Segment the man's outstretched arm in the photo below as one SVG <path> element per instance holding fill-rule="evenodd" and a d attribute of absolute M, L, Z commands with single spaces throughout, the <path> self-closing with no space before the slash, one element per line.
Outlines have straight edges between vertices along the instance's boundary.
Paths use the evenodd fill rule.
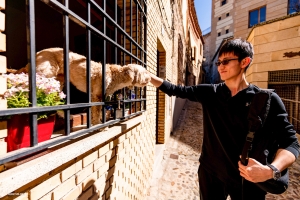
<path fill-rule="evenodd" d="M 154 86 L 158 88 L 158 87 L 162 85 L 163 81 L 163 79 L 158 77 L 154 75 L 149 72 L 150 78 L 151 76 L 151 81 L 150 81 Z"/>

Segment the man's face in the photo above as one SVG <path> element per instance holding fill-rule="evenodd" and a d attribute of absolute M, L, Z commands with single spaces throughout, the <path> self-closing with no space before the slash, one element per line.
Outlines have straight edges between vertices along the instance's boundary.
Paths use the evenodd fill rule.
<path fill-rule="evenodd" d="M 227 54 L 222 54 L 219 58 L 217 64 L 218 62 L 218 71 L 220 75 L 221 79 L 221 80 L 226 81 L 240 79 L 243 73 L 243 68 L 241 64 L 238 60 L 238 57 L 232 53 L 225 53 Z"/>

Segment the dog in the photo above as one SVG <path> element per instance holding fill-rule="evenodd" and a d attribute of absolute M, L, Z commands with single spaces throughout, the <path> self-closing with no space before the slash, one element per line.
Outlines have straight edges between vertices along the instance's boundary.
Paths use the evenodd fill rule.
<path fill-rule="evenodd" d="M 106 92 L 105 96 L 112 95 L 116 91 L 125 87 L 130 87 L 134 86 L 139 87 L 144 87 L 150 82 L 151 78 L 148 71 L 142 66 L 135 64 L 130 64 L 122 66 L 114 64 L 106 64 L 105 88 Z M 47 48 L 36 53 L 36 73 L 43 75 L 48 78 L 52 78 L 53 77 L 60 82 L 62 90 L 64 85 L 64 65 L 63 48 Z M 73 52 L 69 52 L 69 69 L 70 83 L 74 85 L 79 91 L 86 93 L 86 57 Z M 92 102 L 102 102 L 102 63 L 91 61 L 90 65 L 91 77 L 91 98 Z M 101 122 L 101 106 L 92 106 L 92 124 L 94 125 Z M 18 70 L 14 70 L 13 73 L 28 73 L 29 69 L 29 63 L 25 67 Z"/>

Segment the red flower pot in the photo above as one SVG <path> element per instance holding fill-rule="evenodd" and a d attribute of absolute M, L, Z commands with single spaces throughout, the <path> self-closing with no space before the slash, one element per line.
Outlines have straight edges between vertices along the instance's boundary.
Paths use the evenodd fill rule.
<path fill-rule="evenodd" d="M 7 127 L 8 135 L 5 140 L 7 143 L 7 152 L 8 152 L 25 147 L 29 147 L 30 145 L 30 132 L 29 119 L 29 115 L 15 115 L 10 118 L 12 119 L 7 120 Z M 42 142 L 50 139 L 51 136 L 53 132 L 55 120 L 55 115 L 52 115 L 45 119 L 45 118 L 38 120 L 38 128 L 37 126 L 38 134 L 38 142 Z"/>

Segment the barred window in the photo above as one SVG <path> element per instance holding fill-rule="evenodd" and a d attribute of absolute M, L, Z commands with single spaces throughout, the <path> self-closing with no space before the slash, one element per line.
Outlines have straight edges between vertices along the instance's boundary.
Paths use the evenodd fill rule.
<path fill-rule="evenodd" d="M 32 148 L 17 150 L 23 146 L 17 145 L 11 150 L 15 153 L 9 153 L 0 159 L 1 164 L 23 157 L 85 134 L 108 126 L 140 114 L 146 110 L 146 96 L 145 87 L 132 87 L 121 82 L 119 86 L 114 88 L 111 83 L 119 83 L 115 77 L 114 73 L 123 73 L 128 74 L 127 69 L 134 71 L 131 67 L 146 68 L 147 48 L 147 25 L 146 0 L 114 0 L 110 1 L 102 0 L 35 0 L 21 1 L 6 1 L 6 19 L 7 51 L 0 54 L 7 57 L 7 64 L 8 68 L 17 70 L 22 69 L 28 62 L 29 97 L 30 107 L 22 108 L 9 108 L 5 110 L 0 110 L 1 119 L 20 115 L 22 120 L 28 114 L 28 123 L 30 135 L 28 145 Z M 62 90 L 66 96 L 62 105 L 39 106 L 38 92 L 36 77 L 39 76 L 37 67 L 41 64 L 58 65 L 63 66 L 56 68 L 62 71 L 55 77 L 61 84 Z M 39 116 L 50 113 L 57 119 L 50 139 L 46 141 L 40 139 Z M 132 78 L 132 84 L 137 82 L 135 73 L 127 76 Z M 41 61 L 38 56 L 40 52 L 44 53 Z M 95 117 L 99 119 L 99 123 L 95 123 Z M 112 91 L 112 95 L 105 95 Z M 96 69 L 98 74 L 94 77 Z M 81 122 L 76 124 L 76 119 Z"/>
<path fill-rule="evenodd" d="M 269 72 L 268 85 L 269 83 L 268 88 L 273 89 L 275 89 L 276 93 L 279 95 L 283 102 L 285 106 L 288 116 L 289 121 L 292 123 L 297 133 L 299 133 L 300 131 L 300 77 L 300 70 L 298 69 L 293 69 L 291 70 L 283 70 L 273 71 Z"/>

